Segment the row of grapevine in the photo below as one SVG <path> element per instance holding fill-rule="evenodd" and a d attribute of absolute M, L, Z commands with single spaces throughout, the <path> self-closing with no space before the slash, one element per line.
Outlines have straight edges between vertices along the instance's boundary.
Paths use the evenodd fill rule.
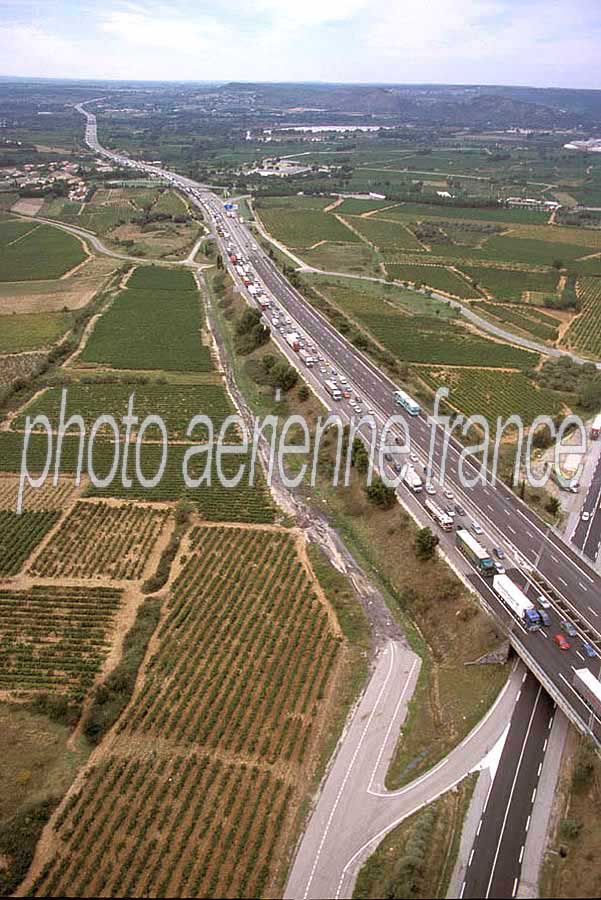
<path fill-rule="evenodd" d="M 56 532 L 32 565 L 30 571 L 34 574 L 46 577 L 71 577 L 84 578 L 101 577 L 117 579 L 138 579 L 142 577 L 148 558 L 161 534 L 169 516 L 168 510 L 130 504 L 116 506 L 103 502 L 81 502 L 75 505 L 60 529 Z"/>
<path fill-rule="evenodd" d="M 34 549 L 41 541 L 59 518 L 59 511 L 26 511 L 19 515 L 15 512 L 0 509 L 0 576 L 12 576 L 17 574 Z"/>
<path fill-rule="evenodd" d="M 23 494 L 23 509 L 30 511 L 48 511 L 55 510 L 62 511 L 68 507 L 75 492 L 75 487 L 72 479 L 60 478 L 55 488 L 50 479 L 43 485 L 38 488 L 34 488 L 26 485 Z M 0 510 L 15 511 L 17 506 L 19 487 L 19 480 L 16 475 L 6 474 L 0 474 Z"/>
<path fill-rule="evenodd" d="M 570 347 L 601 358 L 601 278 L 587 277 L 578 280 L 577 290 L 581 305 L 581 312 L 573 321 L 570 327 L 564 336 L 564 342 Z"/>
<path fill-rule="evenodd" d="M 80 697 L 91 684 L 109 649 L 109 632 L 121 600 L 121 592 L 115 589 L 35 586 L 23 592 L 0 589 L 0 689 L 28 693 L 40 690 L 53 689 Z"/>

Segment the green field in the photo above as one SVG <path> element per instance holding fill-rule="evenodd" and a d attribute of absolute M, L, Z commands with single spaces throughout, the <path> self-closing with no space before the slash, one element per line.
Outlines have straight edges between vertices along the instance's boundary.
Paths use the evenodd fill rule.
<path fill-rule="evenodd" d="M 159 291 L 197 291 L 197 285 L 191 272 L 182 268 L 170 268 L 148 265 L 150 266 L 138 266 L 128 280 L 127 285 L 129 289 L 139 289 Z"/>
<path fill-rule="evenodd" d="M 556 261 L 577 271 L 578 265 L 575 261 L 580 257 L 589 255 L 594 252 L 590 247 L 580 246 L 565 242 L 555 242 L 529 239 L 511 236 L 492 236 L 477 254 L 487 259 L 522 263 L 540 266 L 552 266 Z"/>
<path fill-rule="evenodd" d="M 224 419 L 235 412 L 229 396 L 221 385 L 206 384 L 200 385 L 149 384 L 145 385 L 99 384 L 73 384 L 68 387 L 66 418 L 75 414 L 81 415 L 87 428 L 102 414 L 113 415 L 119 424 L 127 412 L 129 396 L 134 395 L 134 415 L 138 416 L 140 424 L 148 415 L 158 415 L 163 419 L 170 440 L 190 440 L 196 442 L 206 439 L 206 429 L 197 427 L 190 438 L 186 438 L 186 429 L 193 416 L 200 414 L 209 415 L 217 435 Z M 63 387 L 51 387 L 29 404 L 20 416 L 11 423 L 16 431 L 24 428 L 26 416 L 45 415 L 57 427 Z M 145 441 L 155 441 L 161 438 L 155 427 L 145 433 Z M 241 437 L 231 428 L 227 434 L 228 442 L 238 442 Z"/>
<path fill-rule="evenodd" d="M 398 220 L 417 219 L 432 219 L 486 221 L 511 224 L 544 224 L 548 219 L 549 213 L 526 210 L 492 207 L 463 207 L 450 204 L 445 205 L 410 203 L 403 203 L 393 210 L 386 210 L 375 214 L 374 218 Z"/>
<path fill-rule="evenodd" d="M 284 208 L 264 208 L 256 205 L 255 208 L 265 228 L 272 237 L 291 248 L 301 249 L 309 247 L 321 241 L 346 242 L 359 242 L 360 238 L 347 228 L 333 215 L 310 209 L 298 211 Z"/>
<path fill-rule="evenodd" d="M 473 281 L 499 300 L 511 300 L 520 301 L 525 291 L 541 292 L 550 294 L 556 292 L 559 278 L 557 271 L 541 272 L 489 267 L 469 266 L 462 264 L 460 269 Z"/>
<path fill-rule="evenodd" d="M 0 223 L 0 243 L 4 232 L 11 236 L 11 241 L 1 244 L 0 261 L 0 281 L 26 281 L 58 278 L 83 261 L 87 257 L 79 240 L 66 232 L 48 225 L 36 225 L 23 235 L 14 236 L 14 227 L 12 221 Z"/>
<path fill-rule="evenodd" d="M 377 340 L 401 361 L 419 363 L 433 363 L 465 366 L 486 365 L 491 367 L 526 368 L 536 365 L 538 358 L 536 354 L 517 348 L 475 336 L 455 322 L 438 315 L 410 315 L 391 305 L 370 292 L 328 284 L 321 287 L 322 292 L 341 309 L 365 327 Z"/>
<path fill-rule="evenodd" d="M 553 392 L 536 388 L 522 373 L 512 372 L 501 372 L 480 368 L 459 369 L 429 368 L 424 367 L 419 370 L 419 375 L 434 390 L 441 386 L 449 387 L 449 403 L 467 416 L 478 414 L 488 419 L 492 429 L 498 415 L 505 419 L 514 414 L 521 416 L 524 425 L 528 425 L 539 415 L 554 416 L 560 412 L 561 403 Z"/>
<path fill-rule="evenodd" d="M 169 215 L 188 215 L 189 211 L 187 205 L 178 193 L 174 191 L 164 191 L 159 195 L 158 199 L 153 206 L 152 211 L 158 213 L 165 213 Z"/>
<path fill-rule="evenodd" d="M 347 219 L 349 225 L 356 230 L 368 241 L 375 246 L 385 255 L 399 251 L 424 251 L 423 247 L 410 230 L 401 224 L 378 221 L 372 218 L 362 218 L 355 216 Z"/>
<path fill-rule="evenodd" d="M 13 353 L 38 349 L 51 346 L 65 334 L 72 324 L 72 315 L 68 313 L 43 313 L 0 315 L 0 352 L 7 353 Z"/>
<path fill-rule="evenodd" d="M 452 295 L 462 299 L 468 299 L 480 296 L 479 291 L 473 288 L 463 279 L 447 267 L 426 265 L 420 266 L 387 264 L 387 271 L 395 280 L 423 285 L 438 291 Z"/>
<path fill-rule="evenodd" d="M 110 307 L 97 322 L 80 358 L 83 363 L 100 363 L 119 369 L 128 369 L 203 372 L 211 371 L 213 366 L 209 350 L 202 344 L 200 331 L 204 324 L 204 316 L 201 310 L 201 299 L 197 290 L 182 290 L 179 285 L 191 282 L 181 276 L 192 277 L 187 273 L 157 269 L 147 271 L 138 269 Z M 151 285 L 156 277 L 160 287 L 139 288 L 140 283 Z M 174 288 L 166 289 L 173 282 Z"/>
<path fill-rule="evenodd" d="M 345 198 L 341 204 L 336 208 L 336 212 L 343 215 L 360 215 L 363 213 L 386 208 L 392 206 L 393 202 L 388 200 L 349 198 Z"/>
<path fill-rule="evenodd" d="M 18 219 L 8 218 L 0 222 L 0 250 L 2 250 L 8 245 L 23 238 L 23 236 L 30 232 L 40 224 L 33 221 Z"/>
<path fill-rule="evenodd" d="M 55 511 L 25 511 L 20 514 L 10 511 L 0 510 L 0 576 L 13 576 L 19 572 L 23 564 L 33 550 L 45 536 L 59 518 L 59 513 Z"/>

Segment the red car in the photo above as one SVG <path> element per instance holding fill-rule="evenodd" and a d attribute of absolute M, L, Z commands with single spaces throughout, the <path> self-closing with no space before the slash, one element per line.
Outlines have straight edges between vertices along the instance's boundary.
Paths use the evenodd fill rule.
<path fill-rule="evenodd" d="M 567 639 L 561 634 L 556 634 L 553 639 L 560 649 L 561 650 L 566 651 L 570 649 L 570 645 Z"/>

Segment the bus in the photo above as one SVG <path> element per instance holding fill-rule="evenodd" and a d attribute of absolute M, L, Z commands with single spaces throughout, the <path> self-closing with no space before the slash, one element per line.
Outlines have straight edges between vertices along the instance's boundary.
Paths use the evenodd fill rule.
<path fill-rule="evenodd" d="M 395 401 L 403 407 L 410 415 L 415 416 L 419 415 L 421 408 L 418 403 L 405 392 L 399 389 L 394 392 Z"/>
<path fill-rule="evenodd" d="M 432 500 L 429 498 L 424 502 L 424 507 L 438 525 L 445 531 L 451 531 L 453 528 L 453 519 Z"/>
<path fill-rule="evenodd" d="M 456 546 L 460 551 L 483 576 L 488 577 L 493 577 L 497 572 L 495 564 L 488 551 L 465 529 L 458 529 L 456 533 Z"/>
<path fill-rule="evenodd" d="M 601 716 L 601 683 L 588 668 L 583 668 L 574 670 L 573 679 L 573 686 L 586 703 L 590 706 L 597 716 Z"/>

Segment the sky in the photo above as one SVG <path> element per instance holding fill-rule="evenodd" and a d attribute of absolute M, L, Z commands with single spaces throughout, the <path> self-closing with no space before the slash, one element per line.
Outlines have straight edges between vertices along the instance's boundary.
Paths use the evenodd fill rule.
<path fill-rule="evenodd" d="M 601 88 L 601 0 L 384 0 L 377 4 L 370 0 L 179 0 L 139 3 L 126 0 L 0 0 L 0 75 L 69 78 L 167 80 L 322 81 L 337 82 L 518 84 L 545 87 Z"/>

